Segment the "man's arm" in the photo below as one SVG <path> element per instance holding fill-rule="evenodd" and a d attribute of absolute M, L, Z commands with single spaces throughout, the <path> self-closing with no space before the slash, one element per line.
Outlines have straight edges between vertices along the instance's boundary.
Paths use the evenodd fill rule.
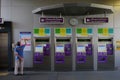
<path fill-rule="evenodd" d="M 27 44 L 27 39 L 24 39 L 25 45 Z"/>
<path fill-rule="evenodd" d="M 19 57 L 21 61 L 22 59 L 23 61 L 23 57 L 21 57 L 17 52 L 15 52 L 15 56 Z"/>
<path fill-rule="evenodd" d="M 27 41 L 29 41 L 27 39 L 24 39 L 20 41 L 24 41 L 24 45 L 27 45 Z"/>
<path fill-rule="evenodd" d="M 22 39 L 20 42 L 22 43 L 21 46 L 26 46 L 27 44 L 27 39 Z"/>

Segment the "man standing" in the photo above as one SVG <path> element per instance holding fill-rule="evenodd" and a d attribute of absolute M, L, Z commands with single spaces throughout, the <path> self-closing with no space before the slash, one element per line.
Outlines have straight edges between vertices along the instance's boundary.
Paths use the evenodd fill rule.
<path fill-rule="evenodd" d="M 20 64 L 20 75 L 23 75 L 23 70 L 24 60 L 23 51 L 25 47 L 26 43 L 26 39 L 24 39 L 25 44 L 23 45 L 22 46 L 20 41 L 17 42 L 15 49 L 15 63 L 14 74 L 17 75 L 18 75 L 18 68 Z"/>

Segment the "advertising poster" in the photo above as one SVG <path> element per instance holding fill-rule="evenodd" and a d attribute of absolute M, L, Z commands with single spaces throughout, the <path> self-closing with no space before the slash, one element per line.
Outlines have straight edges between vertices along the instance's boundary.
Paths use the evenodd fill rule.
<path fill-rule="evenodd" d="M 24 39 L 27 39 L 27 44 L 24 49 L 24 51 L 31 51 L 31 32 L 20 32 L 20 36 L 21 44 L 24 44 Z"/>

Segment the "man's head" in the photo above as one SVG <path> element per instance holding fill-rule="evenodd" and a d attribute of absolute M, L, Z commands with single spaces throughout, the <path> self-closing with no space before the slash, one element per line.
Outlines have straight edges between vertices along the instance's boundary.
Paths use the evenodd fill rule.
<path fill-rule="evenodd" d="M 17 46 L 20 46 L 20 41 L 18 41 L 17 44 Z"/>

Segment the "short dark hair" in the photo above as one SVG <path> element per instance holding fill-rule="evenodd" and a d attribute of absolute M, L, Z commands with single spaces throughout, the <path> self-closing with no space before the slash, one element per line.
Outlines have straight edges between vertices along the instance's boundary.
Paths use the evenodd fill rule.
<path fill-rule="evenodd" d="M 20 46 L 20 41 L 18 41 L 17 44 L 17 46 Z"/>

